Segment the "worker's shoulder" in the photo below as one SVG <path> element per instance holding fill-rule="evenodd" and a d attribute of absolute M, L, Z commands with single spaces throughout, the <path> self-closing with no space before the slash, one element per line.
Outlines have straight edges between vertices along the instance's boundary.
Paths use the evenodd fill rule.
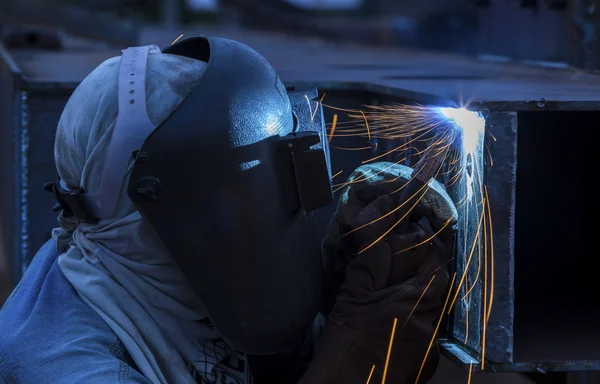
<path fill-rule="evenodd" d="M 0 335 L 0 341 L 6 342 L 5 338 L 10 336 L 9 330 L 16 328 L 22 328 L 26 320 L 30 320 L 32 315 L 36 314 L 40 305 L 45 306 L 45 303 L 38 302 L 39 297 L 49 293 L 46 281 L 52 271 L 52 267 L 56 260 L 57 254 L 53 241 L 49 241 L 42 246 L 32 261 L 29 267 L 19 282 L 17 286 L 12 292 L 5 303 L 0 310 L 0 328 L 3 332 Z"/>
<path fill-rule="evenodd" d="M 51 241 L 43 246 L 35 256 L 19 284 L 0 311 L 0 383 L 56 383 L 108 383 L 112 382 L 129 383 L 144 383 L 144 379 L 127 364 L 125 357 L 126 353 L 122 343 L 97 313 L 83 302 L 73 287 L 61 272 L 57 262 L 58 256 L 55 243 Z"/>
<path fill-rule="evenodd" d="M 46 304 L 37 302 L 43 290 L 44 283 L 56 258 L 56 252 L 51 240 L 38 251 L 29 268 L 0 310 L 0 383 L 19 383 L 24 382 L 19 372 L 20 368 L 28 365 L 29 355 L 34 351 L 32 356 L 36 356 L 36 339 L 44 340 L 38 336 L 47 330 L 39 325 L 44 323 L 40 317 L 44 316 L 39 307 Z M 46 347 L 40 344 L 39 349 L 43 349 Z M 32 369 L 33 365 L 28 367 Z"/>
<path fill-rule="evenodd" d="M 11 336 L 11 331 L 15 329 L 22 329 L 26 320 L 28 320 L 36 307 L 38 298 L 43 291 L 44 283 L 48 275 L 57 256 L 52 240 L 43 245 L 31 262 L 31 264 L 17 286 L 12 292 L 5 303 L 0 309 L 0 328 L 2 331 L 0 334 L 0 345 L 4 345 Z"/>

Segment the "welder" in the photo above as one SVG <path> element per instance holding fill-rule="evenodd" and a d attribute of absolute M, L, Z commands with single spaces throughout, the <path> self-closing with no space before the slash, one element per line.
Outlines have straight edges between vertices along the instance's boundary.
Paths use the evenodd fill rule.
<path fill-rule="evenodd" d="M 54 154 L 59 180 L 45 186 L 56 197 L 59 226 L 35 257 L 0 313 L 0 383 L 161 383 L 362 383 L 386 375 L 388 383 L 426 382 L 436 369 L 437 351 L 431 346 L 448 282 L 445 266 L 452 241 L 450 235 L 434 236 L 450 211 L 449 199 L 424 199 L 401 232 L 394 231 L 367 249 L 398 217 L 390 213 L 399 203 L 389 188 L 399 184 L 392 177 L 376 178 L 347 187 L 332 220 L 321 252 L 322 233 L 316 233 L 314 210 L 331 202 L 329 160 L 321 142 L 325 132 L 301 132 L 284 86 L 264 57 L 241 43 L 219 38 L 191 37 L 162 50 L 154 46 L 134 47 L 103 63 L 80 83 L 65 107 L 57 129 Z M 393 352 L 387 353 L 393 323 L 398 322 Z"/>

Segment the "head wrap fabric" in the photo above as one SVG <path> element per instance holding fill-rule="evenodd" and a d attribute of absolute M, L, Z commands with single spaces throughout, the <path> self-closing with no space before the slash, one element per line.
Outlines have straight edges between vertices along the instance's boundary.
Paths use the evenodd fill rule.
<path fill-rule="evenodd" d="M 218 382 L 223 375 L 228 377 L 227 382 L 245 383 L 249 381 L 244 356 L 233 351 L 216 333 L 197 298 L 159 239 L 144 221 L 127 195 L 127 183 L 133 162 L 132 157 L 120 193 L 115 215 L 92 225 L 59 215 L 60 228 L 53 230 L 53 236 L 62 254 L 59 258 L 59 267 L 84 301 L 100 315 L 122 341 L 139 369 L 152 383 L 171 384 L 205 382 Z M 65 107 L 58 126 L 55 145 L 55 161 L 63 188 L 76 189 L 82 188 L 89 193 L 97 191 L 102 181 L 100 175 L 118 112 L 118 77 L 120 57 L 115 57 L 104 62 L 79 84 Z M 206 63 L 192 59 L 158 52 L 149 54 L 146 77 L 146 99 L 148 115 L 155 127 L 163 122 L 198 84 L 206 68 Z M 242 371 L 231 368 L 244 366 Z"/>

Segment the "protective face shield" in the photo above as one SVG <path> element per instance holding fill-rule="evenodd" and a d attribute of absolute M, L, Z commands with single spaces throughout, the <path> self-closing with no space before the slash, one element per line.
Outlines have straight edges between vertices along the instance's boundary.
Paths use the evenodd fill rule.
<path fill-rule="evenodd" d="M 181 55 L 207 62 L 208 66 L 199 84 L 166 121 L 155 128 L 147 116 L 144 99 L 145 63 L 153 47 L 136 47 L 123 51 L 119 77 L 119 112 L 104 167 L 102 189 L 92 194 L 85 191 L 65 191 L 58 182 L 49 184 L 65 214 L 71 213 L 86 222 L 113 215 L 121 184 L 128 181 L 128 195 L 164 244 L 198 296 L 209 317 L 224 339 L 243 352 L 255 354 L 269 354 L 284 351 L 299 344 L 320 308 L 323 268 L 320 253 L 321 234 L 313 232 L 311 212 L 332 202 L 331 176 L 326 135 L 321 110 L 308 100 L 317 96 L 298 91 L 290 93 L 295 101 L 292 106 L 286 89 L 269 63 L 255 51 L 240 43 L 220 38 L 192 37 L 165 48 L 164 53 Z M 129 180 L 125 177 L 131 156 L 136 158 Z"/>

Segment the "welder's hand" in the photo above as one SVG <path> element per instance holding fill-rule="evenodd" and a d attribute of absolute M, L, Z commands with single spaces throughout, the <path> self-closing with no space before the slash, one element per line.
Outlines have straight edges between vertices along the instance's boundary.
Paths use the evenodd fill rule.
<path fill-rule="evenodd" d="M 401 218 L 400 210 L 394 211 L 399 205 L 399 194 L 384 194 L 393 182 L 380 177 L 379 183 L 388 183 L 377 192 L 377 180 L 353 184 L 346 192 L 331 223 L 324 245 L 326 256 L 337 255 L 337 260 L 329 260 L 330 277 L 336 275 L 341 283 L 321 341 L 310 366 L 300 383 L 309 384 L 341 383 L 345 384 L 366 383 L 375 364 L 370 383 L 381 383 L 394 322 L 396 325 L 385 383 L 396 384 L 423 382 L 429 380 L 435 371 L 439 356 L 436 343 L 430 346 L 448 289 L 447 265 L 452 244 L 452 225 L 437 233 L 450 218 L 433 217 L 442 210 L 420 206 L 401 221 L 405 224 L 396 225 Z M 366 173 L 362 166 L 357 172 Z"/>

